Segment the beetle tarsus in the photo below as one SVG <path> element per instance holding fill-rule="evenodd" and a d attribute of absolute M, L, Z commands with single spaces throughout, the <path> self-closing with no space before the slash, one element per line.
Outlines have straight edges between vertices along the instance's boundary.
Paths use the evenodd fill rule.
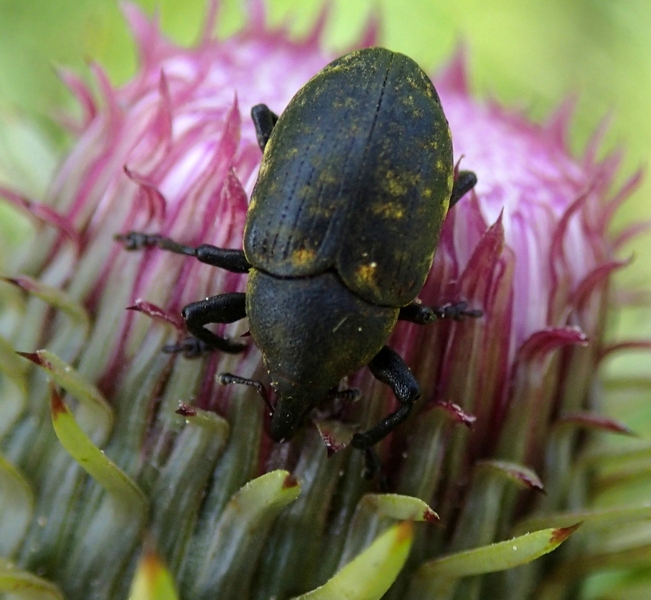
<path fill-rule="evenodd" d="M 263 400 L 271 417 L 274 413 L 274 409 L 271 403 L 268 390 L 260 381 L 243 377 L 229 373 L 222 373 L 218 375 L 218 380 L 221 385 L 246 385 L 255 388 Z"/>
<path fill-rule="evenodd" d="M 483 316 L 483 311 L 476 309 L 468 309 L 468 303 L 464 301 L 460 301 L 455 303 L 449 303 L 438 307 L 434 307 L 432 310 L 437 319 L 452 319 L 458 321 L 460 321 L 467 317 L 472 318 L 478 318 Z"/>
<path fill-rule="evenodd" d="M 125 249 L 131 251 L 145 248 L 156 247 L 179 254 L 195 256 L 194 248 L 180 244 L 168 238 L 163 237 L 158 234 L 149 234 L 142 232 L 132 231 L 125 234 L 119 234 L 113 237 L 115 240 L 123 243 Z"/>
<path fill-rule="evenodd" d="M 343 390 L 339 390 L 335 388 L 328 392 L 328 400 L 342 400 L 346 402 L 354 402 L 358 400 L 361 396 L 361 391 L 357 388 L 348 388 Z"/>
<path fill-rule="evenodd" d="M 148 234 L 143 232 L 131 231 L 125 234 L 118 234 L 114 236 L 115 240 L 122 243 L 125 249 L 129 251 L 133 251 L 160 245 L 165 238 L 157 234 Z"/>
<path fill-rule="evenodd" d="M 367 480 L 371 480 L 375 478 L 377 474 L 381 472 L 381 463 L 378 454 L 371 446 L 363 450 L 364 464 L 362 472 L 362 477 Z"/>
<path fill-rule="evenodd" d="M 462 197 L 472 189 L 473 189 L 477 182 L 477 177 L 475 173 L 471 171 L 459 171 L 453 185 L 450 201 L 450 207 L 454 206 Z"/>
<path fill-rule="evenodd" d="M 466 300 L 453 303 L 449 303 L 435 307 L 428 307 L 416 302 L 413 302 L 406 306 L 401 308 L 398 316 L 399 320 L 403 320 L 419 324 L 429 324 L 440 319 L 452 319 L 457 321 L 461 321 L 465 318 L 478 318 L 483 316 L 483 311 L 476 309 L 469 309 Z"/>
<path fill-rule="evenodd" d="M 115 236 L 115 240 L 120 242 L 124 245 L 125 249 L 130 251 L 153 247 L 178 254 L 195 257 L 201 262 L 233 272 L 240 273 L 247 273 L 251 267 L 242 250 L 220 248 L 209 244 L 202 244 L 196 247 L 184 245 L 157 234 L 149 234 L 142 232 L 132 231 L 125 234 L 119 234 Z"/>
<path fill-rule="evenodd" d="M 195 337 L 187 337 L 179 342 L 163 346 L 162 351 L 169 354 L 182 353 L 185 358 L 191 359 L 200 357 L 213 350 L 214 349 L 202 341 Z"/>
<path fill-rule="evenodd" d="M 264 151 L 273 129 L 279 117 L 269 109 L 267 105 L 263 104 L 259 104 L 252 107 L 251 111 L 251 115 L 256 131 L 256 136 L 260 149 Z"/>
<path fill-rule="evenodd" d="M 351 446 L 361 450 L 365 450 L 379 442 L 407 419 L 414 404 L 408 404 L 400 407 L 366 432 L 360 433 L 356 433 L 351 440 Z"/>

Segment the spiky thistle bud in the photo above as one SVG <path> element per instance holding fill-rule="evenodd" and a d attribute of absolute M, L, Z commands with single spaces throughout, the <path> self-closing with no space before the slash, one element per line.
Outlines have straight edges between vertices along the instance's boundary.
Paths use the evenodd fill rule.
<path fill-rule="evenodd" d="M 424 392 L 410 420 L 377 446 L 389 493 L 360 477 L 362 454 L 348 448 L 329 454 L 322 437 L 336 436 L 337 419 L 368 428 L 396 406 L 393 396 L 364 370 L 347 382 L 361 390 L 361 400 L 324 422 L 317 413 L 290 443 L 272 444 L 265 432 L 265 407 L 253 390 L 219 386 L 216 375 L 228 371 L 246 377 L 265 378 L 255 346 L 237 356 L 217 352 L 192 360 L 160 350 L 186 334 L 180 311 L 185 304 L 217 293 L 244 290 L 245 278 L 154 249 L 129 254 L 113 239 L 117 232 L 148 230 L 188 243 L 240 249 L 247 204 L 261 156 L 248 112 L 261 101 L 279 113 L 299 87 L 333 57 L 319 49 L 320 28 L 302 42 L 291 42 L 282 30 L 269 30 L 257 5 L 245 30 L 222 42 L 207 35 L 189 50 L 172 44 L 132 5 L 124 8 L 140 50 L 140 69 L 130 82 L 115 89 L 95 64 L 97 95 L 69 72 L 63 75 L 84 109 L 77 140 L 53 179 L 46 198 L 35 201 L 4 187 L 1 195 L 33 216 L 37 236 L 26 249 L 13 251 L 13 270 L 1 287 L 3 315 L 0 348 L 5 393 L 0 424 L 0 555 L 0 591 L 20 590 L 55 598 L 116 599 L 149 597 L 151 585 L 173 586 L 187 600 L 289 598 L 323 586 L 305 598 L 512 598 L 559 598 L 596 566 L 615 563 L 635 546 L 613 547 L 607 526 L 631 525 L 648 516 L 648 508 L 590 510 L 590 486 L 603 455 L 587 453 L 591 431 L 629 433 L 623 426 L 598 414 L 597 370 L 605 353 L 604 322 L 612 301 L 610 274 L 625 264 L 608 229 L 614 211 L 638 183 L 639 174 L 615 191 L 618 155 L 599 159 L 600 131 L 579 159 L 569 153 L 565 139 L 571 110 L 565 104 L 546 124 L 533 124 L 522 114 L 471 98 L 460 53 L 435 80 L 453 133 L 455 155 L 479 175 L 476 190 L 449 212 L 431 273 L 419 298 L 429 306 L 464 299 L 484 312 L 481 319 L 397 327 L 391 342 L 420 380 Z M 549 560 L 533 560 L 559 546 L 583 521 L 583 527 Z M 229 338 L 244 334 L 246 325 L 226 326 Z M 376 42 L 372 26 L 360 46 Z"/>

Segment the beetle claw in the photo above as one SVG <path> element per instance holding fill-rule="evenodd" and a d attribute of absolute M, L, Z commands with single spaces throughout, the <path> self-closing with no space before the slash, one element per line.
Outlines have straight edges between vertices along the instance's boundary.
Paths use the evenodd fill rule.
<path fill-rule="evenodd" d="M 369 447 L 364 450 L 364 466 L 362 472 L 362 476 L 364 479 L 369 481 L 375 479 L 379 474 L 379 487 L 381 491 L 388 489 L 386 478 L 383 472 L 381 463 L 378 455 L 373 447 Z"/>
<path fill-rule="evenodd" d="M 349 388 L 342 390 L 333 389 L 328 394 L 329 399 L 338 400 L 342 400 L 346 402 L 355 402 L 359 400 L 361 396 L 361 391 L 357 388 Z"/>
<path fill-rule="evenodd" d="M 476 309 L 468 309 L 468 303 L 465 301 L 460 301 L 455 303 L 449 303 L 433 309 L 433 313 L 437 319 L 452 319 L 456 321 L 460 321 L 467 317 L 472 318 L 478 318 L 483 316 L 483 311 Z"/>
<path fill-rule="evenodd" d="M 140 232 L 132 231 L 125 234 L 116 234 L 114 237 L 115 240 L 123 244 L 124 248 L 129 251 L 137 250 L 156 244 L 150 239 L 154 236 Z"/>
<path fill-rule="evenodd" d="M 182 353 L 185 358 L 196 358 L 214 350 L 210 346 L 198 338 L 192 337 L 187 337 L 180 342 L 163 346 L 162 351 L 169 354 Z"/>

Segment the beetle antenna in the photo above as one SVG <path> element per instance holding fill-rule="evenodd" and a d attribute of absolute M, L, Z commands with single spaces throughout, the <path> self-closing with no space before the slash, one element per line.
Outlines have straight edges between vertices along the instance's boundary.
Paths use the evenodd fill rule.
<path fill-rule="evenodd" d="M 357 388 L 350 388 L 339 390 L 336 387 L 328 391 L 328 400 L 342 400 L 348 402 L 355 402 L 359 400 L 361 396 L 361 391 Z"/>
<path fill-rule="evenodd" d="M 269 412 L 270 417 L 274 415 L 274 407 L 272 406 L 267 388 L 259 381 L 243 377 L 229 373 L 222 373 L 218 375 L 218 382 L 223 385 L 228 385 L 239 384 L 254 387 L 263 400 Z"/>

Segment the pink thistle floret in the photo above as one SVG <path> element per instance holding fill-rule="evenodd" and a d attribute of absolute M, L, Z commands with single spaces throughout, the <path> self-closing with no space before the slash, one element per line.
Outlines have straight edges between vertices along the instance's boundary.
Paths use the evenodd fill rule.
<path fill-rule="evenodd" d="M 18 270 L 41 283 L 20 289 L 41 299 L 26 299 L 23 314 L 32 331 L 17 325 L 6 333 L 25 357 L 36 347 L 48 347 L 101 392 L 116 415 L 105 453 L 137 484 L 149 501 L 148 521 L 129 528 L 106 527 L 104 504 L 51 432 L 45 386 L 34 376 L 34 398 L 0 441 L 0 448 L 22 469 L 37 494 L 35 517 L 13 555 L 21 566 L 56 580 L 68 597 L 121 598 L 146 526 L 186 598 L 285 597 L 320 585 L 383 530 L 383 515 L 366 515 L 359 499 L 379 485 L 433 505 L 415 512 L 443 525 L 420 530 L 405 571 L 386 598 L 410 598 L 409 575 L 425 560 L 505 539 L 520 516 L 569 509 L 579 430 L 630 434 L 630 429 L 597 414 L 592 391 L 596 371 L 604 355 L 604 317 L 611 303 L 610 274 L 627 263 L 616 258 L 617 246 L 640 228 L 611 239 L 608 229 L 613 213 L 640 181 L 637 173 L 619 190 L 612 190 L 620 155 L 597 160 L 601 130 L 579 160 L 571 156 L 566 140 L 572 107 L 567 103 L 543 126 L 493 102 L 479 104 L 469 93 L 463 53 L 459 52 L 435 81 L 453 135 L 455 160 L 478 175 L 478 186 L 449 212 L 421 302 L 432 307 L 463 300 L 484 316 L 423 326 L 400 323 L 390 341 L 419 379 L 423 393 L 410 419 L 377 446 L 384 472 L 379 483 L 361 480 L 363 455 L 346 447 L 357 427 L 367 429 L 397 407 L 393 395 L 364 369 L 345 383 L 362 391 L 318 408 L 292 442 L 273 445 L 265 433 L 266 408 L 254 389 L 219 385 L 217 375 L 225 371 L 262 380 L 266 376 L 253 343 L 239 356 L 215 352 L 192 361 L 160 350 L 187 335 L 180 311 L 185 304 L 219 293 L 245 290 L 246 278 L 155 249 L 128 254 L 113 236 L 133 230 L 160 234 L 192 247 L 203 243 L 240 250 L 248 202 L 261 157 L 249 111 L 261 102 L 279 114 L 297 90 L 333 58 L 319 48 L 325 12 L 308 40 L 292 43 L 284 30 L 269 31 L 260 4 L 254 4 L 249 26 L 226 41 L 212 39 L 217 7 L 213 3 L 199 45 L 180 49 L 133 5 L 123 7 L 139 47 L 140 70 L 129 83 L 115 89 L 99 66 L 91 65 L 98 97 L 73 74 L 62 74 L 82 108 L 77 141 L 60 168 L 43 203 L 32 202 L 13 190 L 0 189 L 7 200 L 27 211 L 37 220 L 39 240 L 26 254 Z M 248 496 L 253 478 L 286 468 L 276 497 L 258 507 Z M 56 313 L 65 303 L 89 314 L 92 326 L 81 334 Z M 247 340 L 245 322 L 215 329 L 220 335 Z M 375 44 L 376 25 L 371 23 L 362 45 Z M 373 506 L 390 504 L 384 495 Z"/>

